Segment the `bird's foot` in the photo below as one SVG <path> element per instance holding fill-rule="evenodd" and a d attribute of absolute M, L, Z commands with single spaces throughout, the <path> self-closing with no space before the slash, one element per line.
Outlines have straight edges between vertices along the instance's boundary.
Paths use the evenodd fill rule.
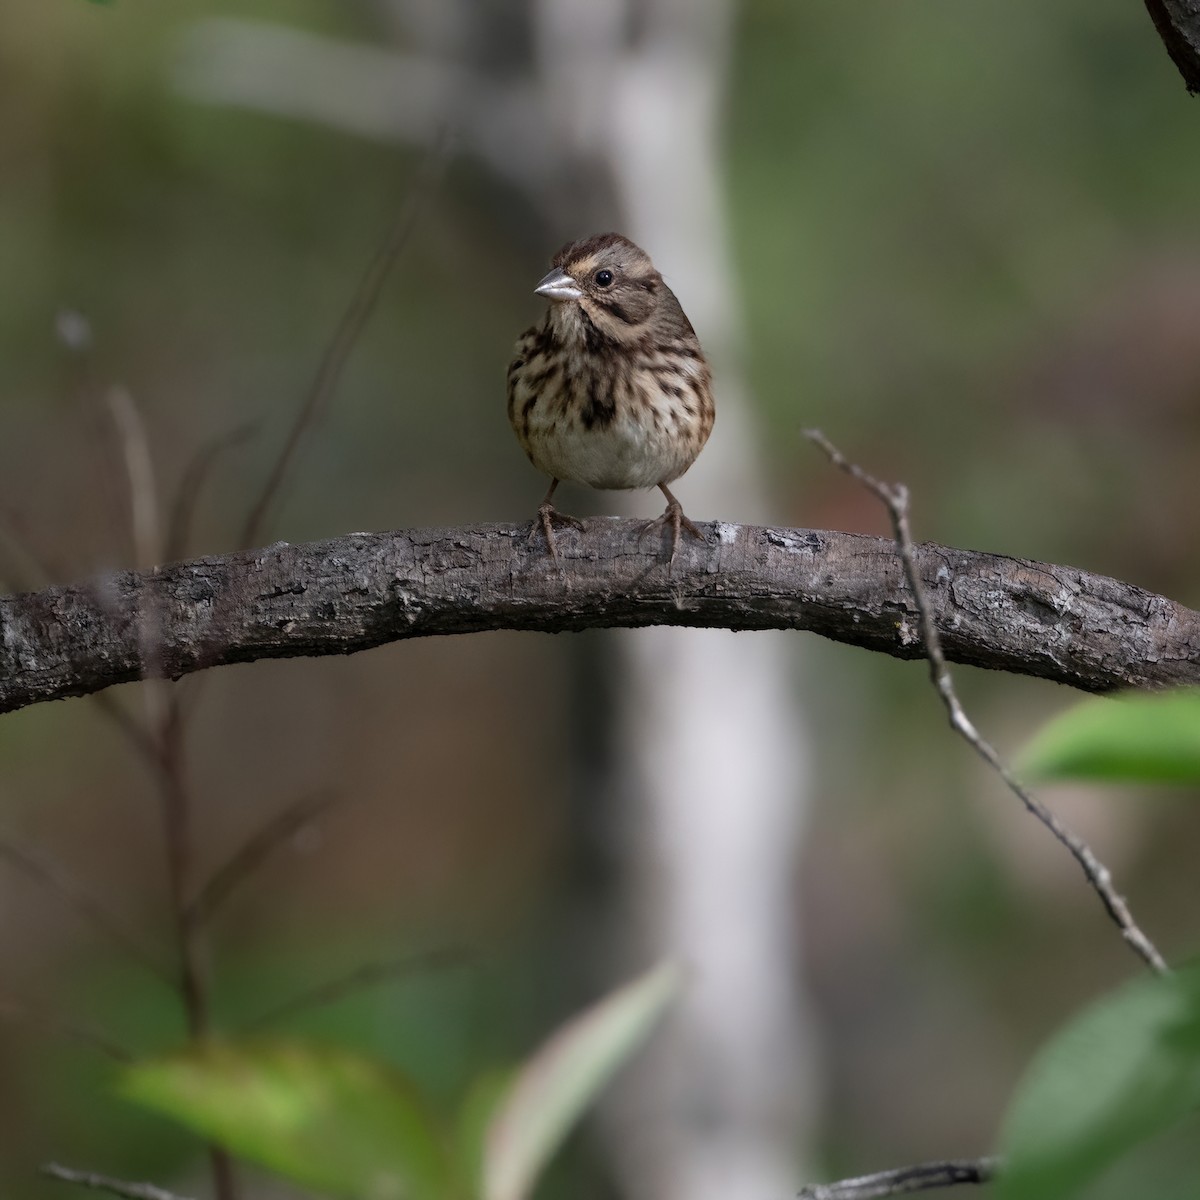
<path fill-rule="evenodd" d="M 531 536 L 537 532 L 539 524 L 551 556 L 557 561 L 558 557 L 556 542 L 553 529 L 554 524 L 567 525 L 579 531 L 584 530 L 584 524 L 580 519 L 560 512 L 547 499 L 538 508 L 538 521 L 534 522 Z"/>
<path fill-rule="evenodd" d="M 663 513 L 658 517 L 646 522 L 638 538 L 639 547 L 646 536 L 651 530 L 663 526 L 670 525 L 672 532 L 671 550 L 669 565 L 674 565 L 683 529 L 703 543 L 707 540 L 702 530 L 683 513 L 680 503 L 672 497 Z"/>

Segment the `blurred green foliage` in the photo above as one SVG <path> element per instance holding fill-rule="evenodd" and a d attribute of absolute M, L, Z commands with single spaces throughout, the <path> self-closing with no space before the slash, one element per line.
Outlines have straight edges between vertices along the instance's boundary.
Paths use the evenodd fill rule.
<path fill-rule="evenodd" d="M 1039 1054 L 1019 1087 L 999 1138 L 1005 1161 L 996 1189 L 1000 1200 L 1072 1200 L 1091 1180 L 1137 1145 L 1185 1119 L 1191 1123 L 1194 1138 L 1200 1104 L 1200 968 L 1193 967 L 1174 974 L 1138 980 L 1094 1003 L 1067 1025 Z M 1192 1187 L 1200 1180 L 1193 1166 Z"/>
<path fill-rule="evenodd" d="M 1027 774 L 1045 779 L 1084 779 L 1151 783 L 1200 784 L 1200 689 L 1184 688 L 1157 695 L 1128 693 L 1116 698 L 1096 698 L 1074 706 L 1046 725 L 1024 750 L 1018 765 Z"/>
<path fill-rule="evenodd" d="M 653 1030 L 679 989 L 678 970 L 665 963 L 616 991 L 561 1028 L 524 1065 L 507 1076 L 491 1072 L 478 1076 L 467 1091 L 452 1133 L 441 1128 L 408 1079 L 397 1070 L 345 1050 L 298 1042 L 212 1042 L 129 1067 L 118 1084 L 121 1096 L 164 1114 L 235 1154 L 325 1194 L 359 1200 L 527 1200 L 550 1159 L 611 1078 Z"/>
<path fill-rule="evenodd" d="M 1089 1005 L 1039 1052 L 1016 1091 L 999 1137 L 1005 1165 L 997 1189 L 1002 1200 L 1069 1200 L 1130 1151 L 1186 1118 L 1194 1125 L 1200 1106 L 1200 967 L 1193 966 L 1178 972 L 1139 980 Z M 1159 695 L 1128 694 L 1116 699 L 1090 699 L 1054 719 L 1036 736 L 1021 758 L 1023 770 L 1048 779 L 1078 778 L 1156 783 L 1200 780 L 1200 691 L 1180 689 Z M 1200 1162 L 1175 1174 L 1174 1185 L 1190 1176 L 1193 1188 L 1200 1179 Z"/>
<path fill-rule="evenodd" d="M 122 1096 L 179 1120 L 201 1136 L 223 1146 L 243 1159 L 261 1164 L 321 1193 L 361 1200 L 447 1200 L 458 1193 L 450 1187 L 451 1166 L 437 1130 L 409 1084 L 398 1072 L 344 1050 L 274 1042 L 200 1045 L 170 1058 L 141 1063 L 128 1070 L 119 1087 Z"/>

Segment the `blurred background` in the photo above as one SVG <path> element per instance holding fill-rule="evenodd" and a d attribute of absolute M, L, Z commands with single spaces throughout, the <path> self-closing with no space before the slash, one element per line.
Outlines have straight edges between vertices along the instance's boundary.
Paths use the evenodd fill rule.
<path fill-rule="evenodd" d="M 184 548 L 189 555 L 232 550 L 341 314 L 445 131 L 447 159 L 333 397 L 306 438 L 260 539 L 298 542 L 352 531 L 530 518 L 544 489 L 506 427 L 502 375 L 516 335 L 540 313 L 532 288 L 564 240 L 615 227 L 644 245 L 677 293 L 715 362 L 719 417 L 710 447 L 676 490 L 691 517 L 887 533 L 876 503 L 826 466 L 798 432 L 814 424 L 874 473 L 910 485 L 917 538 L 1087 567 L 1200 607 L 1195 480 L 1200 444 L 1200 116 L 1136 0 L 796 4 L 772 0 L 175 0 L 11 0 L 0 24 L 0 560 L 6 591 L 134 563 L 122 450 L 104 395 L 122 385 L 144 420 L 164 515 L 203 448 L 248 423 L 252 431 L 215 461 Z M 553 637 L 502 634 L 394 645 L 348 659 L 238 665 L 188 682 L 187 760 L 199 879 L 267 818 L 317 791 L 337 798 L 239 888 L 207 933 L 214 1024 L 233 1031 L 312 985 L 375 962 L 453 945 L 462 958 L 282 1019 L 279 1031 L 339 1041 L 396 1063 L 448 1110 L 477 1073 L 525 1055 L 556 1023 L 663 952 L 688 960 L 694 982 L 679 1017 L 551 1174 L 548 1197 L 787 1196 L 806 1180 L 988 1150 L 1007 1096 L 1032 1050 L 1080 1003 L 1138 970 L 1066 857 L 948 732 L 923 667 L 795 636 L 642 630 Z M 167 952 L 172 935 L 155 776 L 96 702 L 72 699 L 0 721 L 0 1191 L 40 1197 L 35 1166 L 49 1158 L 205 1193 L 205 1158 L 192 1140 L 112 1097 L 110 1062 L 66 1031 L 87 1025 L 141 1055 L 177 1045 L 185 1028 L 173 993 L 94 930 L 10 852 L 32 853 L 104 900 L 142 940 Z M 1093 843 L 1168 959 L 1194 946 L 1196 806 L 1179 793 L 1057 788 L 1045 797 Z M 1075 697 L 1061 687 L 962 669 L 956 674 L 968 709 L 1006 754 Z M 565 488 L 564 511 L 658 513 L 655 498 L 596 496 Z M 1159 1146 L 1153 1195 L 1170 1198 L 1178 1164 L 1196 1147 Z M 245 1195 L 296 1194 L 246 1171 Z M 132 686 L 109 694 L 133 718 L 143 699 Z"/>

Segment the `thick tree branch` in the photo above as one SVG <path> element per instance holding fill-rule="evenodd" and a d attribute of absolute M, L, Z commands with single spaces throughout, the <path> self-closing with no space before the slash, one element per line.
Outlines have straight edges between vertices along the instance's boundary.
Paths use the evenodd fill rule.
<path fill-rule="evenodd" d="M 1146 7 L 1169 54 L 1183 78 L 1189 92 L 1195 94 L 1200 91 L 1200 0 L 1145 0 Z"/>
<path fill-rule="evenodd" d="M 267 658 L 346 654 L 403 638 L 502 629 L 553 632 L 666 624 L 736 629 L 794 628 L 904 658 L 922 658 L 924 651 L 902 564 L 892 540 L 860 535 L 711 523 L 704 547 L 689 539 L 670 570 L 665 541 L 641 538 L 642 522 L 598 517 L 560 536 L 560 567 L 526 524 L 368 534 L 198 559 L 141 572 L 122 571 L 85 583 L 0 599 L 0 713 L 161 673 L 174 679 L 207 667 Z M 948 660 L 1055 680 L 1088 691 L 1200 683 L 1200 614 L 1138 587 L 1071 568 L 926 544 L 916 547 L 916 561 Z"/>

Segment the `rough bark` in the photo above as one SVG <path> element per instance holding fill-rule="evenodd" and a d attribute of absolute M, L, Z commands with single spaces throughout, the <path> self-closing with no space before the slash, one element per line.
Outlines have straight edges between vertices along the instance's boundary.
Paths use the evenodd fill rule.
<path fill-rule="evenodd" d="M 1146 7 L 1172 60 L 1180 72 L 1190 94 L 1200 93 L 1200 0 L 1145 0 Z"/>
<path fill-rule="evenodd" d="M 557 565 L 525 523 L 348 535 L 337 539 L 192 560 L 142 572 L 122 571 L 85 583 L 0 599 L 0 713 L 153 675 L 175 678 L 212 666 L 269 658 L 345 654 L 404 638 L 502 629 L 553 632 L 663 624 L 750 630 L 772 628 L 800 629 L 902 658 L 922 655 L 898 557 L 889 539 L 809 530 L 709 523 L 705 547 L 685 538 L 673 568 L 666 562 L 667 537 L 642 538 L 642 522 L 593 518 L 582 532 L 561 530 Z M 1088 691 L 1200 683 L 1200 614 L 1133 585 L 1070 568 L 923 543 L 917 556 L 947 653 L 953 661 L 1051 679 Z"/>

